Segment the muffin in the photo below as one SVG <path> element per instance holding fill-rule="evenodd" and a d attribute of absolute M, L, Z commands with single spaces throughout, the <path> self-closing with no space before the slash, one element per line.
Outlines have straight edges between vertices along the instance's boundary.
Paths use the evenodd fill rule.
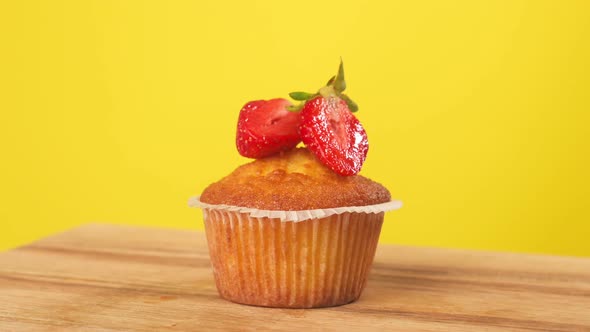
<path fill-rule="evenodd" d="M 192 198 L 189 205 L 202 208 L 211 262 L 217 288 L 221 297 L 235 303 L 282 308 L 309 308 L 342 305 L 358 299 L 366 283 L 376 249 L 385 211 L 396 209 L 402 205 L 399 201 L 392 201 L 389 191 L 380 184 L 358 174 L 367 154 L 368 144 L 364 130 L 352 112 L 356 105 L 346 96 L 342 95 L 343 71 L 341 64 L 338 75 L 316 94 L 290 94 L 301 104 L 293 105 L 284 99 L 262 100 L 247 103 L 240 112 L 236 141 L 240 154 L 257 160 L 241 166 L 219 181 L 208 186 L 199 197 Z M 306 148 L 296 147 L 302 141 Z"/>
<path fill-rule="evenodd" d="M 369 269 L 373 260 L 383 219 L 383 212 L 342 212 L 331 214 L 330 208 L 373 206 L 390 202 L 390 192 L 383 186 L 360 175 L 345 177 L 338 175 L 319 162 L 313 154 L 303 147 L 288 152 L 258 160 L 237 168 L 233 173 L 206 188 L 199 199 L 203 207 L 206 233 L 216 284 L 221 296 L 233 302 L 263 306 L 291 308 L 325 307 L 348 303 L 357 299 L 365 285 Z M 328 216 L 282 221 L 280 217 L 271 218 L 266 216 L 253 217 L 251 213 L 224 206 L 245 207 L 258 210 L 283 211 L 321 211 Z"/>

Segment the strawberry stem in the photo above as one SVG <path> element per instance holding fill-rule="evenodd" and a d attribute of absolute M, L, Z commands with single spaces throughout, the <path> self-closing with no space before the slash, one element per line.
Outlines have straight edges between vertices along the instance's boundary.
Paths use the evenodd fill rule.
<path fill-rule="evenodd" d="M 340 98 L 345 101 L 350 111 L 354 112 L 358 111 L 358 105 L 346 95 L 342 93 L 346 89 L 346 85 L 344 71 L 342 57 L 341 59 L 337 75 L 331 77 L 325 86 L 319 89 L 317 93 L 312 93 L 297 91 L 289 93 L 289 96 L 293 99 L 301 102 L 300 104 L 287 107 L 289 111 L 297 112 L 301 110 L 307 101 L 321 95 L 326 98 L 333 97 Z"/>

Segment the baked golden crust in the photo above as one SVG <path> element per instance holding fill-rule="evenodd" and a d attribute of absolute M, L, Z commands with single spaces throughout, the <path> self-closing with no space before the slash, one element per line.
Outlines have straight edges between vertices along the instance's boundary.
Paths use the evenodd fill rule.
<path fill-rule="evenodd" d="M 206 188 L 200 198 L 202 202 L 212 204 L 222 204 L 271 210 L 299 210 L 318 209 L 345 206 L 362 206 L 382 203 L 390 201 L 391 197 L 389 191 L 381 185 L 365 177 L 358 175 L 344 177 L 335 173 L 320 163 L 314 155 L 305 148 L 297 148 L 285 153 L 257 160 L 239 167 L 228 176 Z"/>

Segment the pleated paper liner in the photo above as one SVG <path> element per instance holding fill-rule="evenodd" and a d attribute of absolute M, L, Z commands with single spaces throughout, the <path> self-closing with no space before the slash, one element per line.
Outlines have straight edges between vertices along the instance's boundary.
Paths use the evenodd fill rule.
<path fill-rule="evenodd" d="M 384 203 L 365 206 L 356 206 L 342 207 L 323 209 L 292 211 L 266 210 L 228 205 L 214 205 L 201 202 L 198 196 L 189 199 L 188 203 L 190 207 L 202 208 L 205 213 L 209 210 L 221 210 L 242 213 L 246 213 L 253 217 L 262 218 L 280 219 L 282 221 L 291 221 L 298 222 L 313 219 L 317 219 L 327 217 L 336 214 L 340 214 L 345 212 L 368 213 L 377 213 L 400 209 L 403 203 L 398 200 L 394 200 Z"/>
<path fill-rule="evenodd" d="M 295 211 L 272 211 L 204 204 L 196 198 L 189 204 L 203 209 L 207 240 L 217 288 L 221 297 L 234 302 L 253 305 L 286 308 L 305 308 L 335 306 L 356 301 L 364 288 L 376 249 L 385 211 L 399 208 L 402 204 L 398 201 L 366 207 L 363 211 L 354 210 L 360 207 L 351 207 L 321 210 Z M 317 216 L 322 216 L 293 220 L 292 216 Z"/>

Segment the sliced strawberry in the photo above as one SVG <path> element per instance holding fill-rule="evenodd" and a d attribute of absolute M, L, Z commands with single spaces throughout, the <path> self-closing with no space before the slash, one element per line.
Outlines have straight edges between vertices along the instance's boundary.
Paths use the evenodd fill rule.
<path fill-rule="evenodd" d="M 276 153 L 294 148 L 301 140 L 298 132 L 298 128 L 300 123 L 300 114 L 296 112 L 290 112 L 286 108 L 292 105 L 287 99 L 277 98 L 278 99 L 252 101 L 246 104 L 240 111 L 237 128 L 236 145 L 239 152 L 242 156 L 250 158 L 262 158 Z"/>
<path fill-rule="evenodd" d="M 301 119 L 300 132 L 303 143 L 318 157 L 321 162 L 337 173 L 347 176 L 357 174 L 365 161 L 368 150 L 368 142 L 366 133 L 359 121 L 350 110 L 346 102 L 337 96 L 318 96 L 306 102 L 301 111 Z"/>

